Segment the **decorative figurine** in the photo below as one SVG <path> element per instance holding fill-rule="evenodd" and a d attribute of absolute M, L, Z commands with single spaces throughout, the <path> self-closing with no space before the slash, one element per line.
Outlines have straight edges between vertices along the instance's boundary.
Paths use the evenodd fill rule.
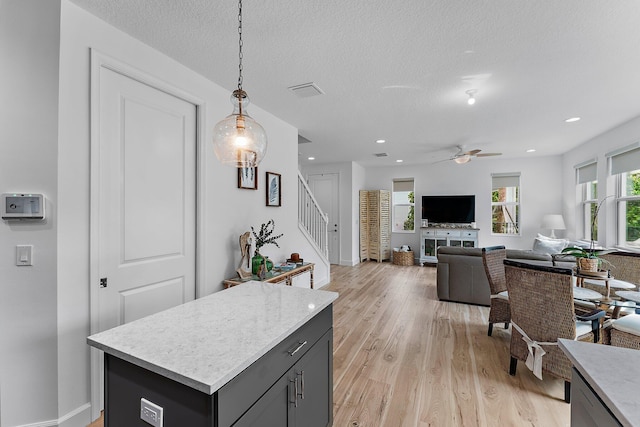
<path fill-rule="evenodd" d="M 247 278 L 252 276 L 252 254 L 256 251 L 255 243 L 255 239 L 252 237 L 251 232 L 247 231 L 240 236 L 239 240 L 239 244 L 242 256 L 239 267 L 235 270 L 240 278 Z"/>

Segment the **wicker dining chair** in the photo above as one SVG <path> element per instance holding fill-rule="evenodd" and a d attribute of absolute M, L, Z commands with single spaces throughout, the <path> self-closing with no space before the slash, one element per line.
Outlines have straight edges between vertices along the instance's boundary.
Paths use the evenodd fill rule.
<path fill-rule="evenodd" d="M 506 258 L 506 250 L 505 246 L 482 247 L 482 258 L 485 271 L 488 281 L 490 289 L 490 306 L 488 330 L 488 336 L 492 336 L 493 326 L 494 323 L 500 323 L 504 322 L 505 329 L 508 329 L 511 317 L 508 294 L 506 285 L 505 274 L 505 270 L 503 262 Z"/>
<path fill-rule="evenodd" d="M 541 379 L 544 372 L 565 380 L 565 402 L 570 403 L 571 363 L 556 343 L 559 338 L 573 339 L 583 341 L 599 342 L 600 320 L 606 314 L 600 310 L 590 316 L 576 316 L 574 309 L 572 274 L 571 269 L 534 265 L 505 259 L 505 274 L 511 310 L 512 331 L 510 345 L 510 375 L 515 375 L 518 360 L 525 361 L 530 358 L 531 362 L 539 362 L 540 369 L 532 369 L 535 375 Z M 533 347 L 530 353 L 529 344 Z"/>
<path fill-rule="evenodd" d="M 630 314 L 618 319 L 613 319 L 606 322 L 610 325 L 604 330 L 604 338 L 607 344 L 614 346 L 633 349 L 640 350 L 640 314 Z"/>

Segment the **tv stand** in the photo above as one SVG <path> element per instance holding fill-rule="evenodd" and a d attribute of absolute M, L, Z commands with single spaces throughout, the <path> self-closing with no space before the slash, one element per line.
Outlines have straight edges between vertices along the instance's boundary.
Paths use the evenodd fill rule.
<path fill-rule="evenodd" d="M 478 247 L 478 229 L 466 224 L 438 224 L 438 226 L 421 227 L 421 240 L 420 259 L 420 263 L 437 263 L 437 248 L 441 246 L 466 247 L 471 248 Z"/>

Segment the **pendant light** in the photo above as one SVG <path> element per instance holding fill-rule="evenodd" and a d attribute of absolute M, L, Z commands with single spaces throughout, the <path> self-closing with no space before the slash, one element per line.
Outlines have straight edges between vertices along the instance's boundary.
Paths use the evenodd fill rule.
<path fill-rule="evenodd" d="M 267 137 L 263 127 L 247 114 L 247 107 L 250 102 L 247 94 L 242 87 L 243 80 L 242 71 L 243 48 L 242 31 L 242 0 L 239 0 L 238 7 L 239 61 L 239 69 L 238 86 L 231 96 L 231 102 L 234 107 L 232 114 L 228 116 L 216 124 L 213 130 L 213 139 L 214 151 L 219 161 L 224 164 L 241 168 L 256 167 L 265 155 L 267 147 Z"/>

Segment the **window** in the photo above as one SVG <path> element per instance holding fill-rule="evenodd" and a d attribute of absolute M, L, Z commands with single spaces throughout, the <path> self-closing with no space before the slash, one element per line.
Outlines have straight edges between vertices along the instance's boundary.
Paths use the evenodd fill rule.
<path fill-rule="evenodd" d="M 393 211 L 392 215 L 393 221 L 392 232 L 413 232 L 415 228 L 415 209 L 414 178 L 407 178 L 405 179 L 393 179 L 392 199 Z"/>
<path fill-rule="evenodd" d="M 640 250 L 640 170 L 637 165 L 640 165 L 640 144 L 634 144 L 633 146 L 627 147 L 614 153 L 607 154 L 610 158 L 611 174 L 616 176 L 617 245 L 636 250 Z"/>
<path fill-rule="evenodd" d="M 581 187 L 580 189 L 582 196 L 582 239 L 589 240 L 597 241 L 597 221 L 592 223 L 598 203 L 597 186 L 597 164 L 596 160 L 591 160 L 576 166 L 576 177 L 577 185 Z"/>
<path fill-rule="evenodd" d="M 618 229 L 618 245 L 638 250 L 640 250 L 640 169 L 632 171 L 625 172 L 618 175 L 618 193 L 617 197 Z"/>
<path fill-rule="evenodd" d="M 492 192 L 491 196 L 492 218 L 492 234 L 515 235 L 520 235 L 520 173 L 509 173 L 507 174 L 492 174 Z"/>

